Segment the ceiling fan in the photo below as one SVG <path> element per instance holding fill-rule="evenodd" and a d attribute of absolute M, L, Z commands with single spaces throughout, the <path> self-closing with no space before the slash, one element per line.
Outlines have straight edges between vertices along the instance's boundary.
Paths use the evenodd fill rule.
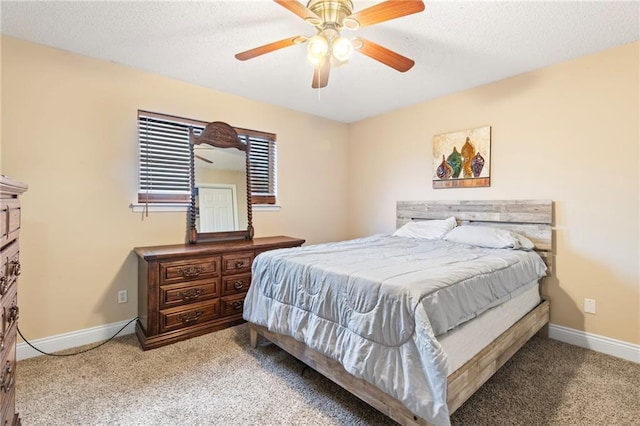
<path fill-rule="evenodd" d="M 401 72 L 405 72 L 414 66 L 414 61 L 371 41 L 358 37 L 351 40 L 341 35 L 341 29 L 353 30 L 424 11 L 425 6 L 422 0 L 388 0 L 354 13 L 352 0 L 310 0 L 306 7 L 297 0 L 273 0 L 277 3 L 305 20 L 316 28 L 317 34 L 311 37 L 301 35 L 280 40 L 236 54 L 237 59 L 243 61 L 290 46 L 307 42 L 307 59 L 315 67 L 311 88 L 322 88 L 327 86 L 331 68 L 345 64 L 354 50 Z"/>
<path fill-rule="evenodd" d="M 202 156 L 195 154 L 194 155 L 195 158 L 207 163 L 212 164 L 214 162 Z"/>

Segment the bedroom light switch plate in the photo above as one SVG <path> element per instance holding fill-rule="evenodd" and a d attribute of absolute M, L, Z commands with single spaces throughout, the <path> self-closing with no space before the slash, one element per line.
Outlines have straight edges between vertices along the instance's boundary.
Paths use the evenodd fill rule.
<path fill-rule="evenodd" d="M 585 298 L 584 301 L 584 312 L 587 313 L 595 314 L 596 312 L 596 300 L 592 299 L 589 299 Z"/>

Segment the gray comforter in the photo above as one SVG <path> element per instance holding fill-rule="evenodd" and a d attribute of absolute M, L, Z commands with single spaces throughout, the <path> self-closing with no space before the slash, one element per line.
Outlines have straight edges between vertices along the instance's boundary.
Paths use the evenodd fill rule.
<path fill-rule="evenodd" d="M 528 283 L 544 276 L 547 267 L 535 252 L 501 249 L 488 249 L 437 240 L 423 240 L 377 235 L 360 239 L 264 252 L 256 258 L 253 265 L 253 280 L 244 304 L 244 319 L 263 326 L 274 332 L 291 336 L 312 348 L 340 362 L 348 372 L 373 384 L 404 403 L 412 412 L 437 425 L 450 424 L 446 400 L 447 360 L 435 336 L 449 330 L 510 298 L 510 294 Z"/>

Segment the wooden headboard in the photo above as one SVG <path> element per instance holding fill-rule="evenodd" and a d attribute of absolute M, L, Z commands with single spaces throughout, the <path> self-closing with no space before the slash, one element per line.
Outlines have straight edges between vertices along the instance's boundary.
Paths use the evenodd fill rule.
<path fill-rule="evenodd" d="M 443 219 L 454 216 L 460 224 L 482 225 L 508 229 L 528 237 L 535 245 L 535 249 L 543 258 L 551 271 L 553 254 L 553 235 L 552 231 L 553 219 L 553 202 L 549 200 L 497 200 L 451 201 L 438 200 L 434 201 L 397 201 L 397 228 L 412 220 L 429 219 Z"/>

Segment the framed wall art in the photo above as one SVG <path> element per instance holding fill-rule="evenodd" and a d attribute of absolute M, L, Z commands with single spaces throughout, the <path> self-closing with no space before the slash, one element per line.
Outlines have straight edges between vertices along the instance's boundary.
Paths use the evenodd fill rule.
<path fill-rule="evenodd" d="M 490 187 L 490 164 L 491 126 L 477 128 L 437 135 L 433 139 L 433 188 L 485 187 Z"/>

